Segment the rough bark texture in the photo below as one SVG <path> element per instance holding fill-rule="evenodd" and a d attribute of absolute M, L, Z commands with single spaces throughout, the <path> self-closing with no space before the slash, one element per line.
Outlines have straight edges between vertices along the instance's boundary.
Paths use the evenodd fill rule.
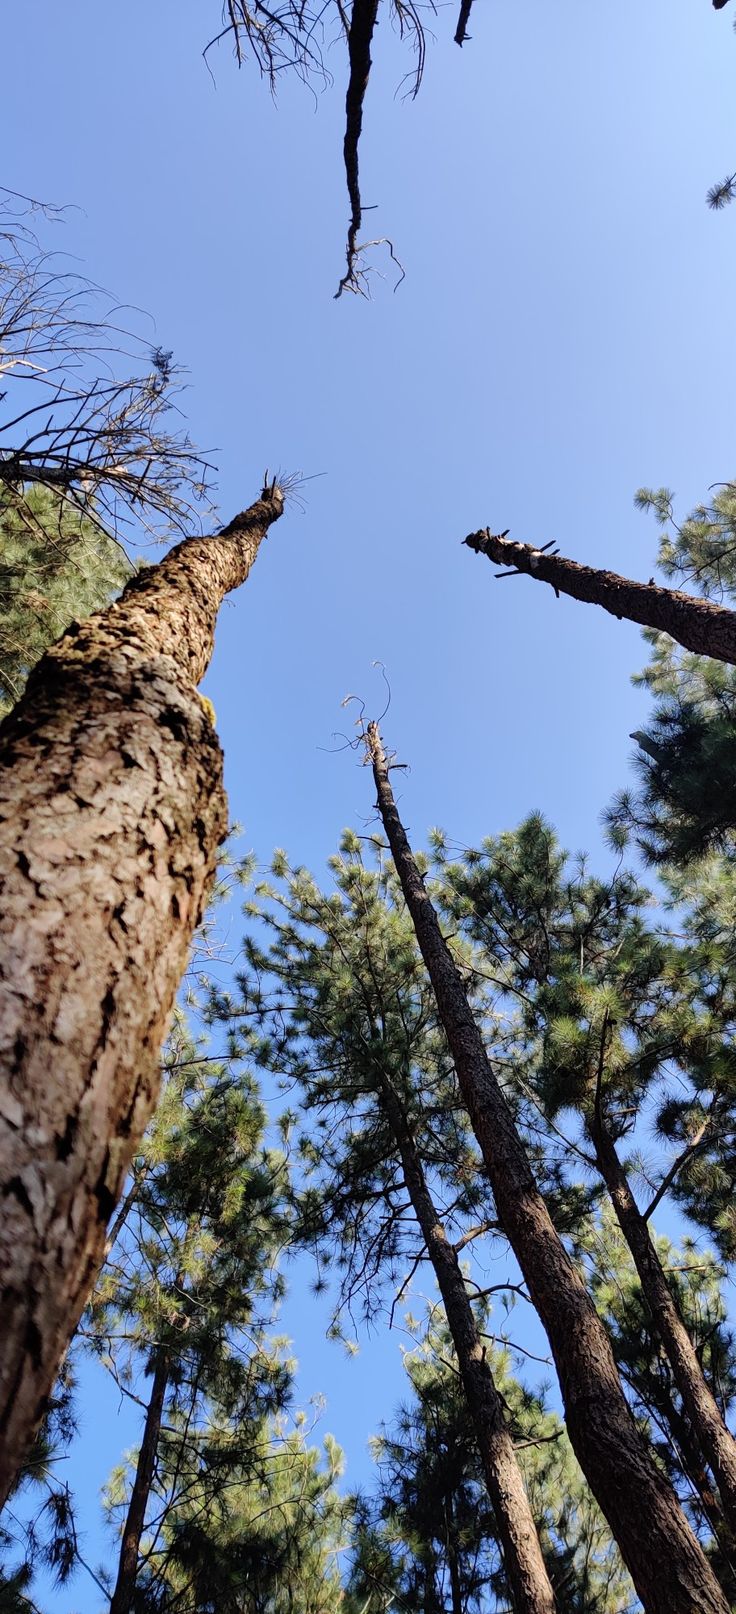
<path fill-rule="evenodd" d="M 416 1145 L 398 1094 L 388 1078 L 381 1079 L 385 1113 L 401 1157 L 405 1185 L 437 1279 L 454 1345 L 486 1483 L 500 1537 L 504 1563 L 516 1614 L 554 1614 L 555 1600 L 543 1558 L 532 1513 L 484 1346 L 480 1340 L 458 1257 L 436 1212 Z"/>
<path fill-rule="evenodd" d="M 736 1533 L 736 1445 L 704 1376 L 695 1348 L 681 1318 L 651 1237 L 648 1225 L 638 1208 L 614 1144 L 599 1121 L 592 1121 L 590 1129 L 598 1166 L 609 1193 L 618 1222 L 634 1261 L 646 1302 L 665 1349 L 695 1437 L 716 1479 L 724 1513 L 732 1536 Z"/>
<path fill-rule="evenodd" d="M 647 1614 L 726 1614 L 728 1603 L 668 1484 L 637 1428 L 621 1387 L 608 1337 L 580 1277 L 569 1258 L 536 1185 L 523 1144 L 487 1056 L 484 1043 L 409 844 L 394 801 L 387 761 L 376 724 L 369 724 L 367 736 L 381 816 L 456 1067 L 459 1085 L 489 1174 L 500 1222 L 526 1279 L 532 1301 L 547 1332 L 557 1369 L 571 1441 L 581 1466 L 617 1540 Z"/>
<path fill-rule="evenodd" d="M 597 604 L 619 619 L 624 618 L 666 633 L 689 650 L 731 664 L 736 664 L 736 612 L 714 603 L 654 584 L 643 584 L 609 571 L 582 565 L 562 556 L 538 550 L 529 545 L 510 540 L 505 534 L 494 535 L 487 529 L 467 536 L 464 542 L 472 550 L 511 570 L 527 574 L 579 600 Z"/>
<path fill-rule="evenodd" d="M 226 825 L 221 749 L 208 712 L 195 687 L 210 661 L 217 610 L 225 593 L 244 582 L 269 525 L 283 511 L 282 493 L 274 486 L 216 538 L 186 541 L 131 581 L 116 604 L 71 628 L 35 668 L 20 702 L 0 727 L 0 1441 L 0 1502 L 29 1443 L 103 1253 L 106 1225 L 157 1095 L 159 1051 L 193 931 L 200 918 Z"/>
<path fill-rule="evenodd" d="M 140 1544 L 152 1483 L 169 1372 L 168 1356 L 161 1348 L 156 1354 L 152 1388 L 145 1421 L 142 1441 L 122 1539 L 117 1578 L 110 1604 L 109 1614 L 129 1614 L 134 1595 L 138 1570 Z"/>

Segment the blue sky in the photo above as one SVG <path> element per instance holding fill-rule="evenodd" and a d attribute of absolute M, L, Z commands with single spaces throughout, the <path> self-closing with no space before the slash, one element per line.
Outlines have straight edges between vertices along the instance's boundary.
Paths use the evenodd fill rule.
<path fill-rule="evenodd" d="M 393 691 L 385 738 L 412 767 L 401 783 L 402 809 L 416 841 L 436 822 L 464 842 L 503 828 L 540 805 L 572 848 L 600 846 L 599 813 L 624 776 L 645 700 L 628 682 L 645 658 L 638 630 L 521 580 L 495 584 L 490 564 L 460 547 L 465 533 L 485 524 L 645 578 L 653 569 L 656 531 L 631 505 L 637 486 L 669 484 L 683 510 L 733 471 L 734 342 L 731 321 L 736 207 L 716 216 L 705 209 L 705 189 L 736 165 L 733 85 L 736 50 L 729 9 L 716 16 L 706 0 L 589 6 L 578 0 L 475 0 L 468 45 L 454 47 L 455 4 L 433 16 L 424 87 L 414 103 L 396 93 L 409 62 L 386 20 L 377 32 L 360 161 L 370 234 L 390 234 L 407 274 L 399 290 L 376 278 L 372 302 L 332 296 L 342 269 L 347 210 L 341 154 L 345 62 L 338 47 L 328 57 L 336 86 L 320 96 L 285 78 L 274 102 L 251 68 L 238 73 L 225 44 L 204 64 L 200 51 L 219 26 L 218 0 L 130 0 L 123 6 L 29 0 L 4 16 L 2 122 L 6 184 L 46 200 L 79 205 L 55 237 L 94 279 L 155 317 L 155 338 L 190 370 L 186 405 L 192 434 L 217 460 L 222 516 L 250 503 L 265 467 L 301 468 L 309 476 L 307 513 L 291 512 L 269 537 L 248 586 L 223 609 L 208 686 L 225 748 L 231 811 L 264 861 L 275 844 L 319 870 L 344 825 L 371 814 L 371 780 L 350 752 L 329 753 L 348 690 L 384 705 L 374 658 L 384 661 Z M 364 1439 L 393 1396 L 396 1348 L 367 1344 L 357 1367 L 332 1352 L 325 1375 L 320 1318 L 305 1307 L 294 1325 L 307 1395 L 331 1381 L 327 1424 L 348 1449 L 351 1479 L 364 1469 Z"/>

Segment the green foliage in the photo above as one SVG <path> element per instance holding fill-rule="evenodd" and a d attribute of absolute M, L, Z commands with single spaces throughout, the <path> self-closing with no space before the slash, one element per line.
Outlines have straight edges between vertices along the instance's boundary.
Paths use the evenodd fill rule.
<path fill-rule="evenodd" d="M 132 1178 L 107 1262 L 80 1328 L 80 1340 L 107 1366 L 124 1392 L 141 1395 L 142 1375 L 164 1358 L 167 1371 L 163 1421 L 158 1439 L 151 1509 L 159 1522 L 154 1542 L 146 1556 L 147 1575 L 166 1583 L 168 1554 L 176 1540 L 180 1513 L 214 1515 L 219 1501 L 262 1461 L 265 1425 L 289 1402 L 293 1372 L 282 1342 L 271 1332 L 284 1286 L 274 1263 L 288 1232 L 284 1200 L 285 1162 L 263 1142 L 264 1115 L 252 1077 L 233 1062 L 213 1059 L 193 1037 L 180 1016 L 168 1041 L 161 1103 L 133 1167 Z M 127 1504 L 127 1464 L 112 1476 L 106 1496 L 110 1520 L 121 1526 Z"/>
<path fill-rule="evenodd" d="M 499 983 L 499 1006 L 506 1001 L 520 1028 L 510 1080 L 535 1097 L 553 1149 L 571 1171 L 598 1168 L 597 1137 L 627 1142 L 632 1150 L 624 1168 L 643 1190 L 643 1207 L 656 1211 L 667 1194 L 704 1226 L 725 1258 L 734 1259 L 734 1117 L 734 867 L 713 857 L 670 878 L 672 922 L 641 883 L 618 865 L 606 881 L 590 875 L 584 860 L 566 858 L 549 827 L 535 814 L 514 833 L 491 839 L 453 863 L 439 846 L 442 900 L 447 913 L 479 949 L 479 966 Z M 720 1505 L 639 1285 L 632 1259 L 612 1216 L 593 1202 L 576 1227 L 576 1250 L 606 1321 L 634 1405 L 731 1592 L 736 1589 Z M 733 1406 L 735 1351 L 721 1289 L 724 1274 L 713 1258 L 685 1238 L 680 1255 L 650 1227 L 652 1239 L 703 1369 L 725 1418 Z"/>
<path fill-rule="evenodd" d="M 41 485 L 25 490 L 22 500 L 15 500 L 11 491 L 0 491 L 0 715 L 11 708 L 22 692 L 29 672 L 49 644 L 57 639 L 73 619 L 83 618 L 106 603 L 123 585 L 134 570 L 119 544 L 71 504 Z"/>
<path fill-rule="evenodd" d="M 227 1480 L 207 1493 L 183 1474 L 184 1501 L 175 1511 L 169 1510 L 161 1526 L 161 1546 L 146 1559 L 138 1583 L 134 1608 L 137 1614 L 154 1614 L 174 1607 L 180 1614 L 321 1614 L 337 1614 L 343 1604 L 337 1564 L 345 1533 L 346 1505 L 335 1490 L 343 1456 L 330 1437 L 325 1438 L 322 1454 L 307 1444 L 301 1428 L 288 1431 L 283 1422 L 267 1422 L 251 1433 L 252 1457 L 240 1471 L 228 1461 Z"/>
<path fill-rule="evenodd" d="M 455 863 L 440 859 L 441 898 L 447 912 L 479 948 L 478 967 L 499 983 L 499 1008 L 514 1016 L 518 1032 L 511 1080 L 535 1098 L 540 1115 L 550 1124 L 572 1113 L 588 1131 L 597 1113 L 613 1140 L 634 1137 L 640 1154 L 633 1160 L 651 1198 L 674 1163 L 672 1153 L 654 1164 L 640 1148 L 670 1146 L 680 1162 L 669 1188 L 727 1249 L 732 1248 L 732 1152 L 727 1141 L 732 1130 L 736 1072 L 731 1039 L 736 1008 L 733 939 L 736 893 L 733 870 L 714 859 L 671 882 L 677 929 L 668 925 L 651 892 L 619 865 L 606 881 L 591 875 L 584 860 L 566 858 L 549 827 L 536 814 L 513 833 L 490 839 Z M 574 1170 L 581 1155 L 569 1146 L 562 1146 L 564 1170 Z M 721 1174 L 717 1197 L 713 1177 Z M 557 1148 L 553 1132 L 547 1148 Z"/>
<path fill-rule="evenodd" d="M 455 1087 L 453 1067 L 437 1018 L 434 1000 L 395 875 L 380 846 L 374 848 L 376 863 L 365 864 L 361 839 L 348 831 L 329 866 L 335 886 L 325 893 L 304 869 L 291 870 L 283 852 L 276 855 L 272 870 L 278 886 L 263 885 L 249 911 L 260 914 L 270 947 L 248 937 L 244 949 L 249 967 L 238 976 L 239 996 L 213 993 L 210 1013 L 228 1025 L 233 1051 L 248 1050 L 261 1067 L 290 1090 L 301 1093 L 304 1120 L 291 1147 L 299 1181 L 299 1236 L 316 1255 L 316 1289 L 324 1288 L 328 1267 L 338 1276 L 337 1312 L 372 1316 L 383 1303 L 385 1291 L 425 1256 L 404 1183 L 399 1150 L 386 1111 L 385 1084 L 397 1095 L 426 1171 L 447 1190 L 448 1228 L 460 1237 L 468 1223 L 493 1219 L 490 1195 Z"/>
<path fill-rule="evenodd" d="M 75 1377 L 68 1358 L 64 1364 L 44 1417 L 24 1464 L 18 1473 L 0 1527 L 0 1614 L 36 1614 L 36 1605 L 32 1595 L 37 1571 L 45 1571 L 60 1587 L 65 1585 L 77 1565 L 77 1535 L 72 1496 L 63 1479 L 62 1461 L 77 1430 L 75 1408 Z"/>
<path fill-rule="evenodd" d="M 702 1459 L 669 1362 L 654 1329 L 628 1251 L 612 1212 L 607 1211 L 587 1235 L 585 1253 L 587 1276 L 599 1310 L 605 1319 L 618 1366 L 635 1410 L 696 1529 L 709 1544 L 716 1568 L 730 1598 L 736 1602 L 736 1568 L 713 1482 Z M 657 1240 L 658 1253 L 709 1384 L 725 1419 L 733 1413 L 736 1390 L 736 1339 L 730 1325 L 723 1288 L 724 1270 L 713 1257 L 685 1236 L 678 1247 L 665 1237 Z"/>
<path fill-rule="evenodd" d="M 472 1614 L 509 1606 L 496 1524 L 484 1487 L 468 1412 L 446 1326 L 434 1311 L 415 1349 L 403 1359 L 412 1396 L 373 1445 L 378 1474 L 374 1492 L 356 1498 L 356 1529 L 349 1587 L 354 1600 L 372 1614 L 394 1607 L 403 1614 Z M 560 1614 L 626 1614 L 635 1607 L 632 1589 L 603 1520 L 580 1475 L 560 1420 L 547 1409 L 544 1391 L 532 1391 L 512 1375 L 507 1354 L 492 1349 L 492 1371 L 506 1407 Z"/>
<path fill-rule="evenodd" d="M 676 991 L 677 957 L 663 936 L 645 923 L 653 898 L 633 875 L 618 867 L 608 881 L 590 875 L 585 858 L 570 858 L 561 850 L 550 827 L 534 814 L 515 831 L 490 839 L 455 863 L 442 861 L 441 899 L 448 913 L 478 947 L 480 968 L 496 980 L 507 1015 L 515 1014 L 518 1029 L 515 1068 L 540 1098 L 548 1117 L 570 1109 L 589 1112 L 602 1085 L 620 1109 L 632 1102 L 660 1064 L 665 1046 L 668 1056 L 677 1037 L 684 1038 L 691 1016 Z"/>
<path fill-rule="evenodd" d="M 109 1255 L 77 1334 L 74 1354 L 91 1353 L 126 1396 L 145 1409 L 153 1370 L 165 1366 L 165 1390 L 133 1603 L 138 1612 L 177 1609 L 177 1613 L 322 1614 L 339 1604 L 337 1561 L 344 1530 L 344 1507 L 335 1488 L 343 1459 L 328 1435 L 319 1454 L 301 1417 L 287 1414 L 293 1391 L 293 1363 L 274 1327 L 284 1288 L 277 1261 L 292 1232 L 287 1162 L 264 1138 L 265 1117 L 253 1076 L 236 1059 L 215 1059 L 178 1014 L 167 1044 L 161 1102 L 133 1165 L 126 1196 L 112 1229 Z M 41 1489 L 43 1502 L 21 1531 L 0 1541 L 4 1575 L 0 1591 L 17 1614 L 30 1614 L 35 1571 L 44 1568 L 63 1584 L 80 1565 L 70 1493 L 53 1480 L 53 1462 L 74 1438 L 68 1371 L 36 1444 L 24 1483 Z M 108 1480 L 104 1501 L 109 1523 L 117 1537 L 126 1519 L 136 1452 L 126 1453 Z M 108 1564 L 98 1570 L 98 1585 L 111 1590 L 115 1576 Z"/>
<path fill-rule="evenodd" d="M 624 790 L 615 800 L 608 819 L 615 833 L 633 836 L 649 861 L 659 866 L 688 864 L 712 850 L 734 856 L 736 757 L 736 668 L 683 651 L 667 635 L 645 630 L 651 649 L 650 664 L 637 681 L 653 693 L 656 704 L 645 729 L 632 736 L 640 745 L 635 761 L 639 782 L 638 791 Z M 639 508 L 653 512 L 661 530 L 658 563 L 667 578 L 691 591 L 732 607 L 736 597 L 736 484 L 721 485 L 708 504 L 697 506 L 680 526 L 674 521 L 673 498 L 669 490 L 640 491 L 635 499 Z"/>

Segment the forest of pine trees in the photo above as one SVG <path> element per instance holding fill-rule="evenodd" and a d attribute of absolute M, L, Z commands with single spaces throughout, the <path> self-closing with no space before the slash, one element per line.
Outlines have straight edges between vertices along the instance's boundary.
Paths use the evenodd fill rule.
<path fill-rule="evenodd" d="M 631 490 L 648 582 L 598 551 L 578 561 L 545 534 L 448 531 L 449 566 L 470 579 L 489 619 L 533 605 L 549 658 L 569 625 L 607 614 L 612 638 L 639 624 L 639 728 L 609 741 L 631 759 L 615 790 L 590 808 L 590 851 L 569 846 L 543 796 L 505 825 L 492 798 L 475 803 L 476 842 L 451 823 L 424 828 L 415 805 L 444 741 L 442 712 L 395 724 L 393 673 L 365 672 L 382 716 L 359 694 L 317 763 L 351 770 L 353 815 L 348 827 L 294 775 L 288 790 L 305 822 L 304 844 L 248 849 L 235 819 L 268 793 L 268 763 L 253 738 L 256 706 L 278 737 L 280 717 L 269 672 L 231 687 L 250 800 L 240 801 L 231 746 L 218 737 L 219 684 L 200 692 L 231 595 L 242 639 L 252 632 L 251 602 L 313 474 L 247 468 L 240 510 L 224 523 L 214 512 L 212 459 L 189 440 L 173 355 L 147 341 L 145 319 L 58 258 L 56 228 L 71 229 L 37 174 L 38 202 L 8 185 L 0 204 L 0 1413 L 0 1614 L 728 1614 L 736 1600 L 736 483 L 714 480 L 688 515 L 668 488 Z M 230 2 L 209 31 L 269 80 L 336 78 L 347 100 L 335 147 L 348 187 L 347 257 L 330 318 L 381 320 L 383 304 L 367 299 L 377 261 L 404 276 L 399 240 L 371 222 L 359 171 L 382 118 L 374 78 L 392 49 L 414 50 L 410 94 L 420 90 L 427 48 L 483 51 L 481 0 L 449 19 L 398 0 L 318 8 Z M 420 539 L 409 533 L 410 565 L 385 581 L 422 688 L 423 666 L 440 662 L 456 707 L 470 702 L 496 774 L 513 775 L 518 756 L 495 745 L 493 705 L 515 703 L 514 670 L 473 690 L 422 621 Z M 370 1461 L 358 1466 L 332 1431 L 332 1360 L 372 1350 L 377 1338 L 401 1363 L 386 1392 L 374 1378 Z M 245 260 L 219 268 L 243 279 L 254 323 L 271 246 L 261 219 Z M 375 424 L 347 367 L 339 411 L 364 438 L 367 477 Z M 323 1335 L 316 1395 L 300 1361 L 307 1315 Z M 101 1421 L 111 1419 L 118 1460 L 99 1473 Z M 517 754 L 530 747 L 533 716 L 517 701 Z M 317 810 L 328 860 L 312 858 L 306 826 Z M 275 659 L 288 654 L 289 623 L 267 622 Z M 272 330 L 273 360 L 289 376 L 288 338 Z M 588 755 L 581 741 L 568 791 L 582 790 Z M 733 177 L 709 192 L 716 211 L 735 194 Z M 345 585 L 348 637 L 362 588 Z M 336 705 L 345 685 L 339 657 L 329 673 Z M 255 411 L 258 374 L 239 378 Z M 350 510 L 332 512 L 348 546 Z M 700 29 L 722 25 L 703 4 Z"/>

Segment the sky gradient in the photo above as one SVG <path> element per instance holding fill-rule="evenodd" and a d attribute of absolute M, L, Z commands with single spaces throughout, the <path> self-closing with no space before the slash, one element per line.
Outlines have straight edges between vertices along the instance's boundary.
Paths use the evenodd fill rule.
<path fill-rule="evenodd" d="M 401 811 L 417 844 L 433 823 L 467 844 L 540 806 L 570 848 L 600 849 L 600 812 L 628 774 L 631 730 L 642 725 L 646 699 L 628 680 L 647 657 L 637 629 L 520 579 L 496 584 L 490 563 L 460 547 L 466 533 L 484 524 L 644 578 L 653 571 L 657 531 L 632 505 L 640 484 L 672 487 L 683 512 L 734 471 L 732 310 L 736 207 L 714 215 L 705 207 L 706 188 L 736 166 L 735 42 L 729 9 L 715 15 L 706 0 L 589 6 L 578 0 L 474 0 L 468 45 L 454 46 L 455 6 L 426 13 L 430 38 L 424 84 L 416 101 L 402 99 L 401 81 L 411 62 L 385 19 L 377 31 L 360 156 L 369 233 L 390 235 L 406 272 L 399 290 L 379 253 L 372 301 L 332 297 L 342 270 L 348 211 L 341 156 L 345 61 L 338 44 L 327 57 L 336 84 L 322 95 L 284 78 L 274 101 L 248 64 L 239 73 L 225 44 L 203 61 L 201 50 L 220 25 L 218 0 L 131 0 L 124 6 L 28 0 L 4 16 L 2 121 L 6 185 L 51 202 L 77 204 L 49 243 L 74 254 L 85 273 L 156 320 L 150 335 L 189 369 L 186 411 L 193 438 L 216 459 L 223 519 L 255 498 L 265 467 L 303 470 L 307 511 L 292 510 L 270 535 L 246 588 L 223 608 L 208 683 L 223 742 L 232 814 L 263 861 L 277 844 L 320 873 L 345 823 L 363 825 L 372 813 L 371 777 L 333 735 L 351 723 L 339 702 L 352 691 L 380 710 L 385 694 L 373 660 L 384 662 L 393 695 L 384 738 L 412 768 L 400 784 Z M 290 1308 L 305 1395 L 331 1384 L 325 1423 L 347 1449 L 351 1481 L 366 1475 L 365 1438 L 395 1397 L 396 1345 L 366 1342 L 357 1365 L 325 1351 L 317 1309 Z M 72 1606 L 92 1611 L 100 1600 L 80 1587 Z"/>

